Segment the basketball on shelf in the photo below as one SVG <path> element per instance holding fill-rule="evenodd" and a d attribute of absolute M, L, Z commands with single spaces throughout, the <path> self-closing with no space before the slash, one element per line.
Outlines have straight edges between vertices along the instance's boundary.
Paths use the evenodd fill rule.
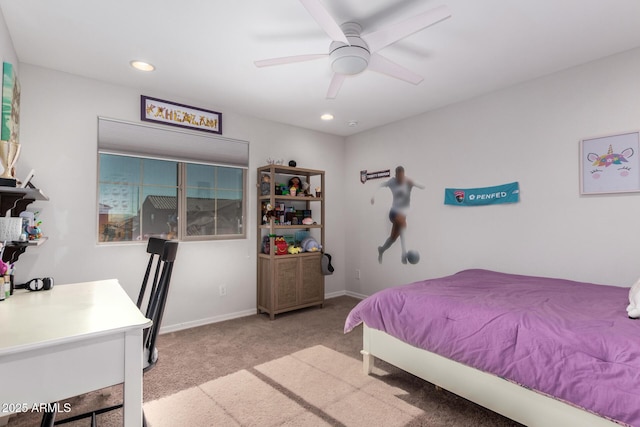
<path fill-rule="evenodd" d="M 420 255 L 418 251 L 414 250 L 409 250 L 407 253 L 407 261 L 411 264 L 416 264 L 418 263 L 420 259 Z"/>

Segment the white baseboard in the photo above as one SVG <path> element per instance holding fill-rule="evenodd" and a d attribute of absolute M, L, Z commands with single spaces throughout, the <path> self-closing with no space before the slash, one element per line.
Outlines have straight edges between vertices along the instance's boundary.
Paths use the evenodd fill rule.
<path fill-rule="evenodd" d="M 362 300 L 368 297 L 368 295 L 359 294 L 354 292 L 348 291 L 344 290 L 346 291 L 339 291 L 328 294 L 325 295 L 325 299 L 329 299 L 338 297 L 343 296 L 349 296 L 358 299 Z"/>
<path fill-rule="evenodd" d="M 159 333 L 164 334 L 206 325 L 234 319 L 254 315 L 257 313 L 256 308 L 236 312 L 188 322 L 164 326 L 161 327 Z M 361 295 L 346 291 L 339 291 L 325 294 L 325 299 L 330 299 L 346 295 L 360 299 L 366 298 L 366 296 Z"/>
<path fill-rule="evenodd" d="M 346 295 L 346 293 L 343 289 L 343 291 L 339 291 L 325 294 L 325 299 L 330 299 Z"/>
<path fill-rule="evenodd" d="M 345 295 L 356 298 L 362 300 L 368 297 L 368 295 L 359 294 L 354 292 L 349 291 L 345 291 Z"/>
<path fill-rule="evenodd" d="M 168 333 L 210 324 L 238 318 L 257 314 L 256 308 L 252 308 L 254 309 L 245 310 L 237 312 L 193 321 L 173 325 L 161 326 L 159 333 L 161 334 Z"/>

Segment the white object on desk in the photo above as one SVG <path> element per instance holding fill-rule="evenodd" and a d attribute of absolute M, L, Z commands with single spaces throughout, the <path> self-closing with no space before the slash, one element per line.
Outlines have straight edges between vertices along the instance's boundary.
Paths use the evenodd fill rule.
<path fill-rule="evenodd" d="M 143 315 L 115 279 L 57 286 L 50 291 L 31 292 L 23 291 L 16 293 L 0 305 L 0 370 L 2 374 L 2 386 L 0 390 L 0 405 L 15 404 L 29 405 L 56 402 L 74 396 L 124 382 L 124 426 L 142 426 L 142 374 L 143 360 L 142 331 L 151 325 L 151 321 Z M 0 416 L 4 415 L 0 406 Z"/>

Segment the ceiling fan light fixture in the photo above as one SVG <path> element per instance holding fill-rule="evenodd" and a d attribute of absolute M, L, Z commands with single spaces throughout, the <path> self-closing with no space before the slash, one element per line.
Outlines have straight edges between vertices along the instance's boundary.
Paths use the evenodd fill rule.
<path fill-rule="evenodd" d="M 341 56 L 333 60 L 332 65 L 332 70 L 336 73 L 346 75 L 353 75 L 358 74 L 364 71 L 368 66 L 368 60 L 359 56 L 355 55 L 344 55 L 346 56 Z"/>
<path fill-rule="evenodd" d="M 368 69 L 416 85 L 425 80 L 422 76 L 386 58 L 379 53 L 381 49 L 448 18 L 452 15 L 446 6 L 441 6 L 418 14 L 404 20 L 361 36 L 362 29 L 361 25 L 355 22 L 347 22 L 339 26 L 335 20 L 323 6 L 321 0 L 299 0 L 302 4 L 325 32 L 333 40 L 330 45 L 328 54 L 315 54 L 299 55 L 262 60 L 254 62 L 256 66 L 261 67 L 307 61 L 328 56 L 333 73 L 325 99 L 335 99 L 347 77 L 361 73 Z"/>
<path fill-rule="evenodd" d="M 351 45 L 346 44 L 334 41 L 331 45 L 330 50 L 330 57 L 332 69 L 335 73 L 346 75 L 353 75 L 358 74 L 366 70 L 369 64 L 370 53 L 366 44 L 359 36 L 347 36 Z"/>

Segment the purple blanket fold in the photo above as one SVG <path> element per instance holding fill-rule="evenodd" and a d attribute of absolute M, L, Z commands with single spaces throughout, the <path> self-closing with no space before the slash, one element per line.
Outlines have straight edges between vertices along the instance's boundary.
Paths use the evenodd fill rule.
<path fill-rule="evenodd" d="M 466 270 L 450 276 L 418 282 L 381 291 L 362 301 L 350 312 L 345 324 L 345 334 L 363 322 L 369 327 L 385 332 L 405 342 L 568 402 L 616 421 L 640 427 L 640 320 L 631 320 L 625 315 L 629 289 L 557 279 L 506 274 L 483 270 Z"/>

